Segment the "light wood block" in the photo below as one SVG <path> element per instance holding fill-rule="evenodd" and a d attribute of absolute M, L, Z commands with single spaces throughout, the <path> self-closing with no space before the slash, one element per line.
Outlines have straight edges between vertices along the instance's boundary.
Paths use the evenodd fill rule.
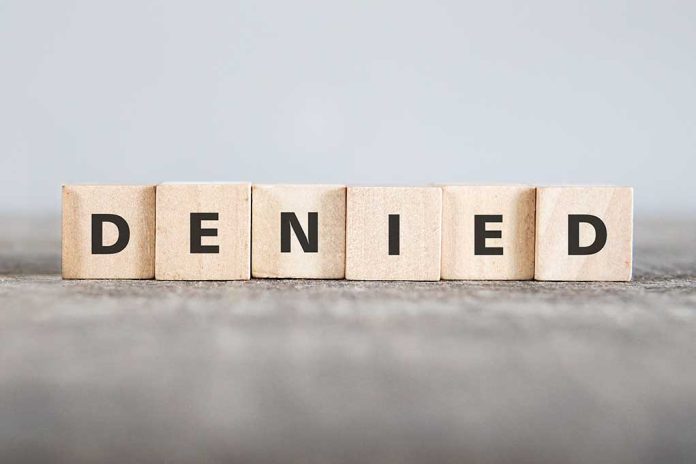
<path fill-rule="evenodd" d="M 535 210 L 535 202 L 536 192 L 534 187 L 513 185 L 501 186 L 465 186 L 443 186 L 442 260 L 441 279 L 460 280 L 528 280 L 534 278 Z"/>
<path fill-rule="evenodd" d="M 346 278 L 352 280 L 403 280 L 426 281 L 439 280 L 440 273 L 442 201 L 442 193 L 440 187 L 347 187 L 346 264 Z"/>
<path fill-rule="evenodd" d="M 252 276 L 262 278 L 301 278 L 342 279 L 345 274 L 345 223 L 346 187 L 341 185 L 253 185 L 252 190 Z"/>
<path fill-rule="evenodd" d="M 633 189 L 626 187 L 538 187 L 537 193 L 536 238 L 536 264 L 535 279 L 540 280 L 573 281 L 630 281 L 632 272 Z M 587 217 L 578 219 L 577 215 L 585 215 L 598 218 L 601 222 L 596 226 L 585 221 L 598 221 Z M 606 228 L 606 241 L 600 249 L 602 232 L 602 228 Z M 593 244 L 597 249 L 592 251 Z"/>
<path fill-rule="evenodd" d="M 251 183 L 188 184 L 184 183 L 165 183 L 157 186 L 157 216 L 156 279 L 161 280 L 245 280 L 250 278 Z"/>
<path fill-rule="evenodd" d="M 62 191 L 62 275 L 64 279 L 150 279 L 154 277 L 155 261 L 155 185 L 64 185 Z"/>

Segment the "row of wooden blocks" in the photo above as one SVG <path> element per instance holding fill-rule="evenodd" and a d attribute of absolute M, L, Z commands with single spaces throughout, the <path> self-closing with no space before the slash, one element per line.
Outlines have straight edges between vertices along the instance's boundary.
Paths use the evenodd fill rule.
<path fill-rule="evenodd" d="M 300 278 L 370 280 L 491 280 L 630 281 L 632 266 L 633 192 L 628 187 L 540 187 L 511 185 L 493 186 L 359 187 L 336 185 L 252 185 L 248 183 L 167 183 L 156 185 L 67 185 L 63 187 L 62 273 L 65 279 L 237 280 L 255 278 Z"/>

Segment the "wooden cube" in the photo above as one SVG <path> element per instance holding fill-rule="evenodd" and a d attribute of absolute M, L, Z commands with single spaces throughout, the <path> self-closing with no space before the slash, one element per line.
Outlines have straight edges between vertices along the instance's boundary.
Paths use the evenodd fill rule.
<path fill-rule="evenodd" d="M 536 192 L 534 187 L 509 185 L 507 186 L 443 186 L 442 259 L 441 279 L 464 280 L 528 280 L 534 278 L 535 210 L 535 200 Z"/>
<path fill-rule="evenodd" d="M 156 280 L 245 280 L 250 278 L 251 192 L 250 183 L 211 183 L 207 184 L 165 183 L 157 186 L 157 201 Z"/>
<path fill-rule="evenodd" d="M 346 266 L 346 278 L 352 280 L 408 280 L 425 281 L 440 280 L 442 193 L 440 187 L 347 187 Z"/>
<path fill-rule="evenodd" d="M 631 279 L 632 269 L 633 193 L 632 188 L 622 187 L 539 187 L 537 191 L 536 238 L 536 264 L 535 279 L 540 280 L 577 281 L 627 281 Z"/>
<path fill-rule="evenodd" d="M 62 191 L 62 275 L 64 279 L 150 279 L 154 277 L 155 233 L 155 187 L 151 185 L 64 185 Z"/>
<path fill-rule="evenodd" d="M 345 274 L 345 222 L 346 188 L 341 185 L 253 185 L 252 190 L 252 276 L 263 278 L 305 278 L 342 279 Z"/>

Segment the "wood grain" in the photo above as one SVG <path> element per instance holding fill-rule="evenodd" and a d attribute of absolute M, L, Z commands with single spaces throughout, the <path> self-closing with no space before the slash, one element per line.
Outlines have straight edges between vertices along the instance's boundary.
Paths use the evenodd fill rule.
<path fill-rule="evenodd" d="M 417 281 L 440 280 L 442 194 L 439 187 L 347 187 L 347 227 L 346 278 L 352 280 L 412 280 Z M 390 254 L 389 237 L 389 215 L 399 215 L 399 254 Z"/>
<path fill-rule="evenodd" d="M 254 185 L 252 192 L 253 201 L 252 216 L 252 276 L 259 278 L 299 278 L 342 279 L 345 274 L 345 227 L 346 187 L 341 185 Z M 316 252 L 306 252 L 302 249 L 295 233 L 291 231 L 290 251 L 281 252 L 281 212 L 295 214 L 305 235 L 309 235 L 308 222 L 308 213 L 317 213 L 318 223 L 318 248 Z"/>
<path fill-rule="evenodd" d="M 168 183 L 157 185 L 157 209 L 156 279 L 161 280 L 242 280 L 250 278 L 251 194 L 249 183 L 191 184 Z M 200 246 L 217 246 L 217 252 L 191 253 L 191 213 L 217 213 L 218 220 L 197 221 L 203 229 L 215 229 L 215 236 L 205 236 L 200 239 Z"/>
<path fill-rule="evenodd" d="M 154 277 L 155 219 L 155 187 L 151 185 L 64 185 L 62 191 L 62 274 L 64 279 L 150 279 Z M 92 214 L 117 214 L 126 221 L 130 234 L 130 239 L 124 250 L 114 254 L 92 254 L 92 218 Z M 106 222 L 102 228 L 104 245 L 113 245 L 118 239 L 118 230 L 115 225 Z"/>
<path fill-rule="evenodd" d="M 534 278 L 535 210 L 536 189 L 530 186 L 516 185 L 484 186 L 443 185 L 442 262 L 442 279 L 453 280 L 528 280 Z M 475 219 L 476 215 L 501 216 L 502 222 L 486 225 L 486 230 L 500 231 L 501 238 L 489 238 L 484 241 L 486 247 L 502 248 L 502 255 L 476 255 L 475 250 Z"/>
<path fill-rule="evenodd" d="M 535 280 L 576 281 L 627 281 L 631 279 L 632 272 L 633 220 L 633 189 L 628 187 L 541 187 L 537 188 L 536 241 L 536 259 Z M 583 214 L 596 216 L 602 220 L 607 230 L 607 240 L 605 245 L 599 252 L 589 255 L 569 255 L 569 231 L 568 218 L 569 214 Z M 580 229 L 580 239 L 583 244 L 591 244 L 595 237 L 595 231 L 589 225 Z"/>

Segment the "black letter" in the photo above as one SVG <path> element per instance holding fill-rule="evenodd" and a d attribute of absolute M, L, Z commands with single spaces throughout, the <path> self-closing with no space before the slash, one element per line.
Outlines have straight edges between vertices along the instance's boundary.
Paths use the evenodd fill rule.
<path fill-rule="evenodd" d="M 605 225 L 601 219 L 592 215 L 579 214 L 575 215 L 568 215 L 568 255 L 590 255 L 598 252 L 605 246 L 607 239 L 607 230 Z M 594 242 L 588 246 L 582 247 L 579 244 L 579 224 L 583 222 L 592 225 L 595 230 L 595 238 Z"/>
<path fill-rule="evenodd" d="M 201 222 L 205 220 L 218 220 L 218 213 L 190 213 L 190 254 L 207 253 L 211 253 L 215 254 L 219 253 L 219 246 L 213 245 L 203 246 L 200 239 L 204 236 L 210 236 L 214 237 L 218 235 L 217 229 L 208 228 L 204 230 L 201 226 Z"/>
<path fill-rule="evenodd" d="M 281 212 L 281 253 L 287 253 L 291 252 L 291 229 L 293 230 L 304 252 L 313 253 L 318 253 L 318 212 L 308 212 L 308 221 L 309 239 L 304 233 L 297 217 L 294 212 Z"/>
<path fill-rule="evenodd" d="M 129 242 L 130 236 L 130 229 L 125 219 L 120 216 L 113 214 L 92 214 L 91 218 L 92 236 L 92 254 L 115 254 L 125 249 Z M 118 230 L 118 236 L 117 241 L 112 245 L 106 247 L 103 243 L 103 222 L 109 222 L 115 224 Z"/>
<path fill-rule="evenodd" d="M 389 250 L 388 255 L 400 255 L 400 214 L 389 214 L 388 219 Z"/>
<path fill-rule="evenodd" d="M 502 238 L 502 231 L 498 230 L 492 231 L 486 230 L 486 223 L 490 222 L 497 223 L 503 223 L 503 215 L 475 215 L 475 255 L 503 255 L 503 247 L 486 247 L 485 242 L 487 238 Z"/>

